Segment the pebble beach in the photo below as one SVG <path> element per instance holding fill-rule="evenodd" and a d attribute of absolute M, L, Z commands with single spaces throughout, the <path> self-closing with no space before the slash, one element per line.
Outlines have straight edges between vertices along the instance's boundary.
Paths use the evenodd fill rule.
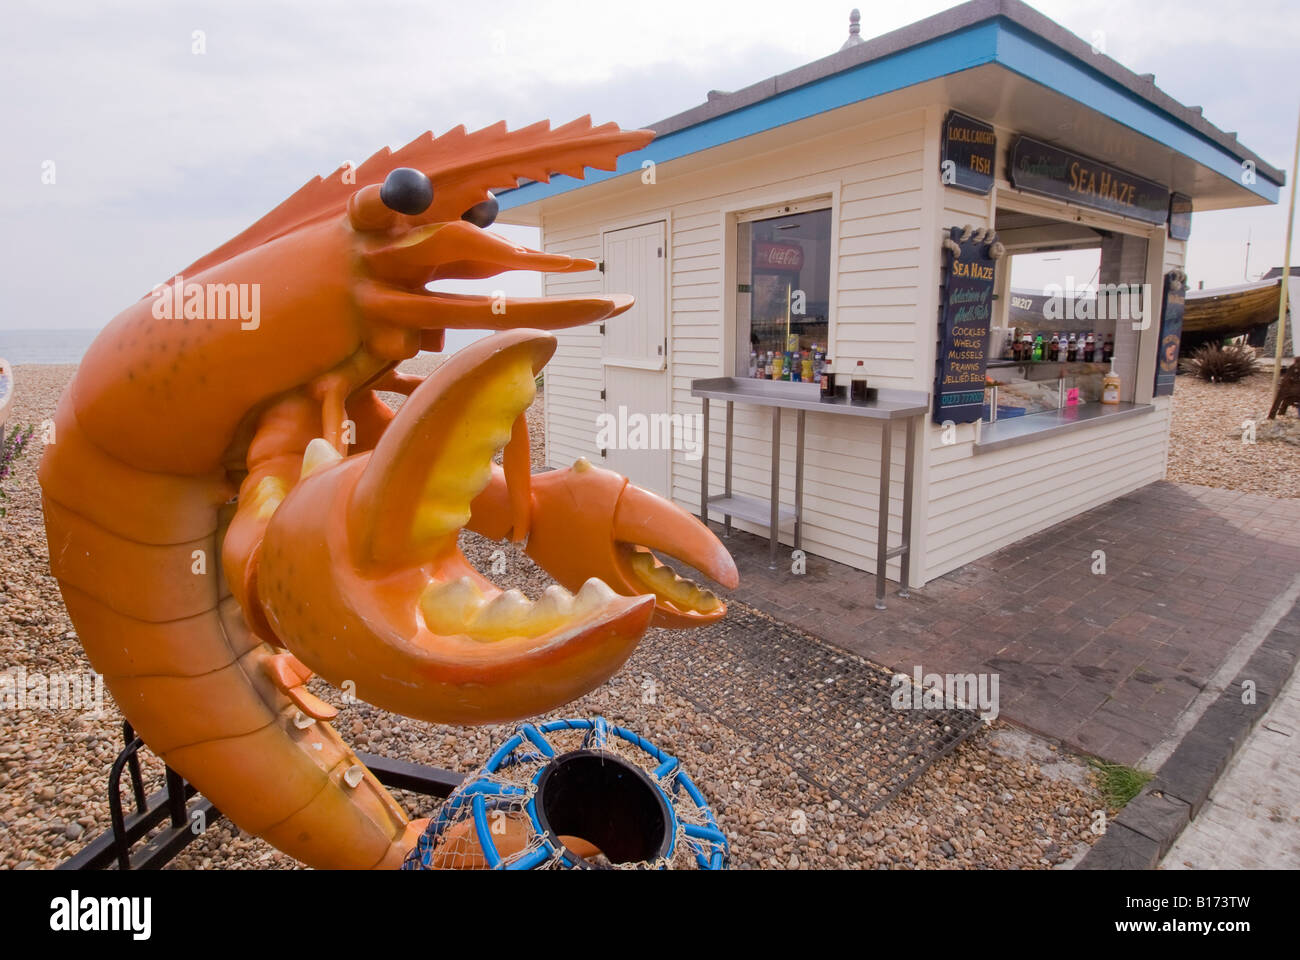
<path fill-rule="evenodd" d="M 733 868 L 1048 868 L 1068 862 L 1093 841 L 1093 813 L 1100 805 L 1084 762 L 999 722 L 985 728 L 929 767 L 919 780 L 880 811 L 863 815 L 807 780 L 783 756 L 762 750 L 672 691 L 690 677 L 669 678 L 652 704 L 644 701 L 645 672 L 637 654 L 607 683 L 553 716 L 605 716 L 678 755 L 712 805 L 731 843 Z M 0 709 L 0 868 L 49 868 L 64 860 L 109 824 L 106 784 L 109 769 L 122 744 L 121 717 L 106 690 L 101 709 Z M 36 474 L 38 443 L 5 480 L 8 515 L 0 521 L 0 670 L 90 674 L 90 669 L 49 571 Z M 1283 442 L 1258 443 L 1247 449 L 1227 432 L 1233 423 L 1267 408 L 1267 376 L 1239 385 L 1209 385 L 1178 378 L 1169 479 L 1300 498 L 1300 446 Z M 510 727 L 467 728 L 424 724 L 356 702 L 346 707 L 335 724 L 356 749 L 469 773 L 509 734 Z M 181 869 L 295 868 L 296 862 L 221 819 L 171 863 Z M 20 366 L 15 370 L 16 398 L 10 424 L 38 423 L 51 415 L 58 397 L 74 371 L 73 366 Z M 463 533 L 464 552 L 484 571 L 494 550 L 505 550 L 507 574 L 492 579 L 535 597 L 550 581 L 520 550 Z M 541 394 L 529 412 L 535 469 L 542 468 Z M 149 790 L 162 784 L 162 763 L 147 753 L 144 766 Z M 414 816 L 430 815 L 430 799 L 397 793 Z M 316 679 L 313 690 L 338 705 L 339 693 Z M 416 358 L 405 369 L 427 373 L 434 358 Z M 650 630 L 641 647 L 655 644 L 660 631 Z"/>

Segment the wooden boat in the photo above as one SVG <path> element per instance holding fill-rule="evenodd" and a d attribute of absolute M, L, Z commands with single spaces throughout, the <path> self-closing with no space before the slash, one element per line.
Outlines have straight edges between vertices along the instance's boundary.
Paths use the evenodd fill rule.
<path fill-rule="evenodd" d="M 1182 352 L 1187 353 L 1192 348 L 1203 343 L 1246 334 L 1253 345 L 1262 345 L 1269 324 L 1276 322 L 1281 285 L 1280 277 L 1256 282 L 1207 290 L 1192 290 L 1187 292 L 1185 299 Z"/>

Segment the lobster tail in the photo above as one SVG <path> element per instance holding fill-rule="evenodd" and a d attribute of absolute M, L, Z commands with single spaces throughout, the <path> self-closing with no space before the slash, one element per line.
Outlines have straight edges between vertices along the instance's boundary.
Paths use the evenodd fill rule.
<path fill-rule="evenodd" d="M 56 442 L 48 444 L 40 469 L 51 568 L 88 657 L 125 716 L 152 750 L 210 799 L 233 822 L 307 864 L 319 867 L 395 866 L 412 843 L 403 811 L 329 725 L 309 718 L 272 682 L 270 666 L 278 652 L 250 631 L 240 607 L 224 584 L 216 557 L 224 529 L 220 508 L 231 492 L 217 476 L 179 477 L 134 469 L 102 452 L 82 431 L 66 394 L 56 417 Z"/>

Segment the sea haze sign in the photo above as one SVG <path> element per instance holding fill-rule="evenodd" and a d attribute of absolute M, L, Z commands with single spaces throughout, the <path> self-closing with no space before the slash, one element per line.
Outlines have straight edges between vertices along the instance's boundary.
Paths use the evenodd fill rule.
<path fill-rule="evenodd" d="M 1013 187 L 1154 224 L 1165 224 L 1169 214 L 1171 193 L 1163 186 L 1114 167 L 1021 135 L 1014 142 L 1010 152 L 1009 177 Z"/>
<path fill-rule="evenodd" d="M 962 229 L 953 226 L 949 236 L 960 246 L 961 254 L 955 256 L 947 246 L 948 272 L 941 318 L 940 342 L 937 366 L 933 418 L 935 423 L 968 423 L 980 419 L 983 410 L 988 338 L 993 294 L 995 261 L 989 256 L 990 243 L 960 240 Z"/>
<path fill-rule="evenodd" d="M 954 111 L 948 111 L 943 128 L 943 154 L 941 168 L 942 183 L 986 195 L 992 187 L 996 144 L 996 133 L 991 125 Z"/>
<path fill-rule="evenodd" d="M 1178 274 L 1172 271 L 1165 276 L 1163 302 L 1154 389 L 1155 396 L 1173 395 L 1178 365 L 1178 359 L 1185 304 L 1185 287 Z"/>

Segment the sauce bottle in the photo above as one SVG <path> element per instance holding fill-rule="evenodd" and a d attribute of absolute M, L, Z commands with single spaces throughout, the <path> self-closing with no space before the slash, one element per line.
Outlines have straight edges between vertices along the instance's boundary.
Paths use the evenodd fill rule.
<path fill-rule="evenodd" d="M 851 381 L 851 403 L 866 403 L 868 382 L 863 360 L 858 360 L 854 369 Z"/>
<path fill-rule="evenodd" d="M 820 391 L 820 395 L 822 399 L 833 399 L 835 394 L 835 376 L 832 369 L 832 359 L 828 357 L 823 360 L 819 381 Z"/>
<path fill-rule="evenodd" d="M 1118 405 L 1120 401 L 1121 379 L 1114 370 L 1114 360 L 1112 356 L 1110 370 L 1104 377 L 1102 383 L 1102 391 L 1100 403 L 1110 405 Z"/>

